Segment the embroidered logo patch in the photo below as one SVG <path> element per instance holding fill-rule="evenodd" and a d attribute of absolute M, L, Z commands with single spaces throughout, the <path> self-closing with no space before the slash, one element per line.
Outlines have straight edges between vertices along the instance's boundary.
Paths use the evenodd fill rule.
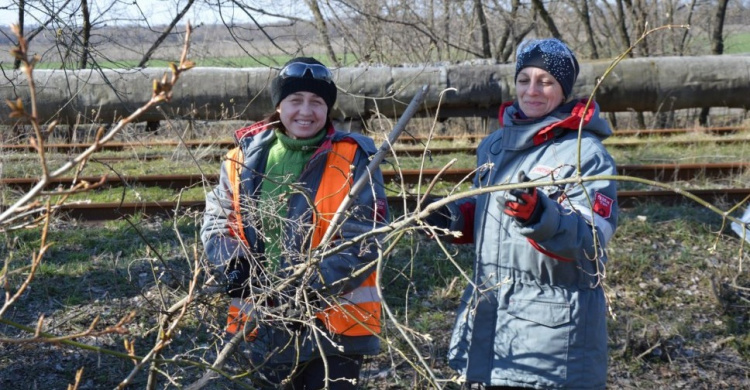
<path fill-rule="evenodd" d="M 611 215 L 612 208 L 614 201 L 610 198 L 603 194 L 596 192 L 595 196 L 595 200 L 593 210 L 595 212 L 604 218 L 609 218 Z"/>

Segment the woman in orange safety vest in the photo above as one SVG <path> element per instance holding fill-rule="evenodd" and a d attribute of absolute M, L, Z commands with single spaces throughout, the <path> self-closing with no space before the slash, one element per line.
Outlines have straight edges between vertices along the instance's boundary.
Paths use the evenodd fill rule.
<path fill-rule="evenodd" d="M 237 147 L 228 153 L 222 165 L 219 185 L 208 194 L 201 235 L 208 258 L 215 270 L 226 282 L 226 292 L 231 298 L 227 327 L 228 333 L 245 332 L 256 378 L 270 386 L 291 389 L 347 389 L 355 388 L 364 356 L 379 353 L 381 299 L 377 293 L 375 265 L 380 236 L 373 236 L 321 258 L 319 254 L 382 225 L 387 218 L 387 206 L 381 170 L 367 171 L 368 158 L 378 150 L 370 139 L 362 135 L 335 131 L 328 116 L 338 94 L 331 71 L 313 58 L 301 57 L 288 61 L 271 83 L 272 102 L 277 110 L 263 121 L 235 132 Z M 330 242 L 321 242 L 333 216 L 356 180 L 364 175 L 369 178 L 371 186 L 359 194 Z M 290 278 L 296 267 L 311 265 L 305 273 Z"/>

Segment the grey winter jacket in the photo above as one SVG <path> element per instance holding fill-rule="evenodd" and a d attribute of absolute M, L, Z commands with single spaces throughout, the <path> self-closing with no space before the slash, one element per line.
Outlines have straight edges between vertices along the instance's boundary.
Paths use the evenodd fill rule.
<path fill-rule="evenodd" d="M 604 248 L 616 229 L 618 213 L 615 181 L 598 180 L 537 187 L 544 210 L 538 223 L 525 226 L 502 212 L 505 190 L 484 194 L 451 205 L 459 218 L 454 218 L 452 229 L 472 234 L 476 247 L 476 259 L 473 279 L 463 295 L 452 336 L 449 352 L 450 365 L 469 381 L 488 385 L 536 388 L 598 389 L 606 386 L 607 361 L 606 303 L 600 281 L 607 259 Z M 517 183 L 518 171 L 523 171 L 534 181 L 541 183 L 573 177 L 576 171 L 578 143 L 577 130 L 584 102 L 574 102 L 560 107 L 545 118 L 534 120 L 519 119 L 517 105 L 507 106 L 501 116 L 502 127 L 483 140 L 477 150 L 479 172 L 473 181 L 476 188 L 507 183 Z M 600 141 L 612 132 L 593 104 L 581 136 L 581 176 L 614 175 L 616 171 L 614 162 Z"/>
<path fill-rule="evenodd" d="M 309 248 L 309 232 L 312 225 L 312 209 L 309 201 L 315 198 L 332 144 L 338 142 L 356 142 L 358 146 L 352 171 L 354 183 L 363 175 L 371 177 L 371 185 L 357 197 L 332 246 L 381 226 L 387 218 L 387 205 L 381 170 L 367 172 L 368 158 L 377 151 L 372 140 L 362 135 L 335 131 L 330 127 L 323 142 L 306 165 L 297 181 L 302 192 L 289 194 L 287 215 L 283 225 L 285 241 L 281 243 L 284 258 L 280 259 L 280 269 L 306 260 L 307 254 L 303 248 Z M 229 229 L 234 217 L 232 189 L 224 163 L 220 176 L 220 182 L 207 196 L 201 236 L 207 258 L 217 270 L 222 271 L 229 261 L 238 257 L 250 258 L 263 254 L 264 246 L 261 236 L 259 212 L 273 212 L 273 210 L 259 210 L 264 206 L 257 204 L 269 149 L 276 137 L 272 129 L 250 132 L 242 128 L 237 133 L 238 142 L 244 154 L 244 168 L 241 173 L 242 210 L 256 210 L 252 212 L 243 212 L 242 221 L 249 248 L 245 246 Z M 277 323 L 260 320 L 260 328 L 255 340 L 249 343 L 255 359 L 272 363 L 288 363 L 308 360 L 324 354 L 379 354 L 379 341 L 377 336 L 348 336 L 329 334 L 320 338 L 322 348 L 314 341 L 309 328 L 303 328 L 301 337 L 295 339 L 292 331 Z M 355 271 L 377 259 L 377 236 L 323 259 L 308 286 L 329 295 L 343 294 L 357 287 L 369 276 L 370 271 L 342 283 L 336 283 L 349 278 Z M 326 327 L 319 323 L 318 328 L 325 332 Z"/>

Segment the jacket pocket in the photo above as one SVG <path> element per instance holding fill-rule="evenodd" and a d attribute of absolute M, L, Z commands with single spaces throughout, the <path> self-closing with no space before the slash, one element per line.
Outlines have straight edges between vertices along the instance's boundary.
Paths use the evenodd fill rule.
<path fill-rule="evenodd" d="M 502 368 L 492 373 L 495 376 L 522 383 L 532 383 L 545 387 L 558 387 L 567 381 L 569 365 L 570 339 L 572 325 L 570 304 L 554 297 L 535 297 L 531 299 L 518 299 L 518 297 L 511 297 L 507 311 L 498 328 L 500 343 L 495 346 L 499 356 L 503 356 Z"/>
<path fill-rule="evenodd" d="M 569 323 L 571 320 L 571 311 L 570 304 L 563 302 L 550 302 L 534 300 L 515 299 L 511 298 L 508 309 L 508 314 L 518 318 L 534 322 L 549 327 L 555 327 Z"/>

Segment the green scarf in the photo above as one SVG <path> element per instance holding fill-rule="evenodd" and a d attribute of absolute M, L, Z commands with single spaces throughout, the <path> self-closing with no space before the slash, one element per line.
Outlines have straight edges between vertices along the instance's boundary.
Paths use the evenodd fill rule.
<path fill-rule="evenodd" d="M 261 186 L 260 207 L 261 220 L 265 241 L 265 256 L 271 271 L 277 269 L 283 246 L 281 243 L 291 241 L 293 237 L 284 237 L 283 221 L 286 217 L 288 209 L 287 204 L 288 198 L 292 191 L 290 184 L 296 183 L 305 166 L 315 152 L 326 134 L 323 130 L 313 137 L 308 139 L 292 139 L 276 128 L 276 138 L 270 147 L 267 160 L 264 179 Z"/>

